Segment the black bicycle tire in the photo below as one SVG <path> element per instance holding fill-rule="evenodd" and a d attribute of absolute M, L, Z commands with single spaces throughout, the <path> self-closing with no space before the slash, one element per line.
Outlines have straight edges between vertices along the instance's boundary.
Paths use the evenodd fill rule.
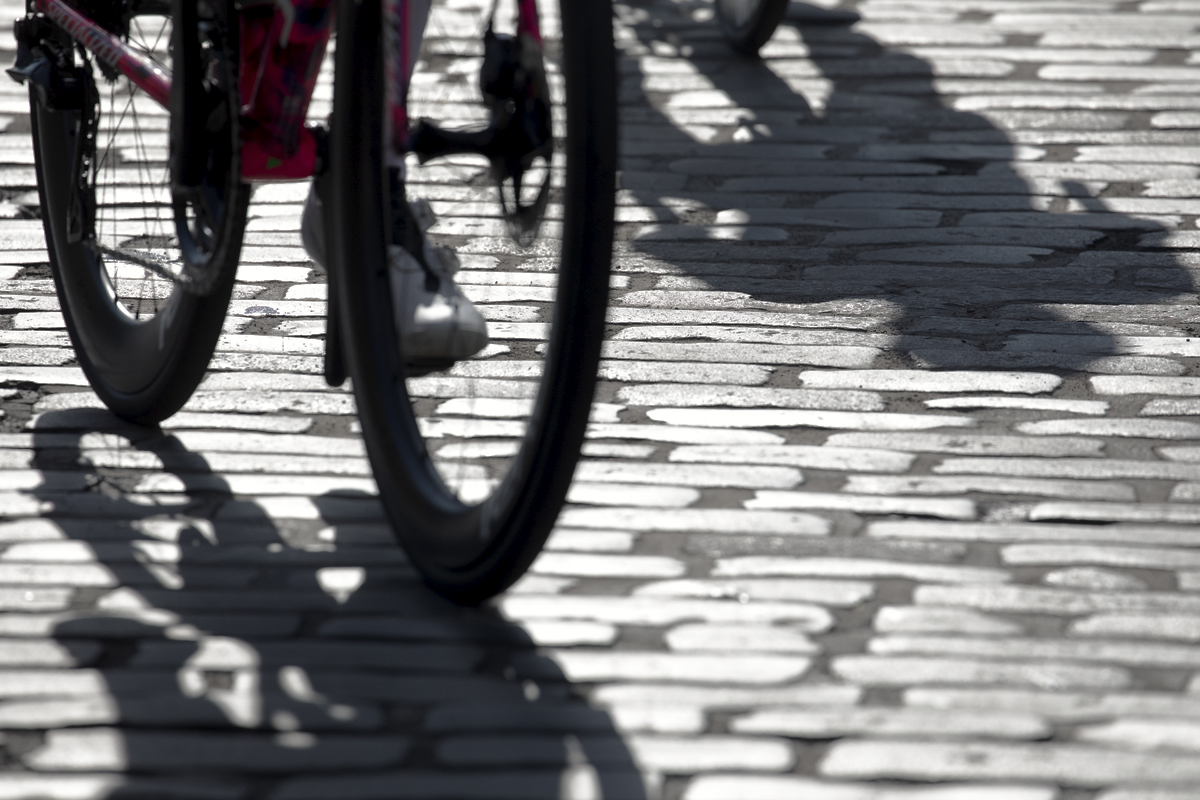
<path fill-rule="evenodd" d="M 716 4 L 716 13 L 723 36 L 732 48 L 746 55 L 756 55 L 761 48 L 772 36 L 786 14 L 789 0 L 758 0 L 758 6 L 741 26 L 722 12 L 723 6 L 720 0 Z"/>
<path fill-rule="evenodd" d="M 142 424 L 154 424 L 174 414 L 185 404 L 203 378 L 219 338 L 232 292 L 249 202 L 249 187 L 241 183 L 237 159 L 233 158 L 223 248 L 216 257 L 218 276 L 213 292 L 203 297 L 188 293 L 178 283 L 155 317 L 137 321 L 119 308 L 99 257 L 81 243 L 66 241 L 66 220 L 70 175 L 69 160 L 61 156 L 72 151 L 75 111 L 54 110 L 43 105 L 31 90 L 31 123 L 40 206 L 50 265 L 67 331 L 81 368 L 97 396 L 119 417 Z"/>
<path fill-rule="evenodd" d="M 401 375 L 387 282 L 386 240 L 387 194 L 381 153 L 380 0 L 340 4 L 331 149 L 333 195 L 331 229 L 346 354 L 364 438 L 385 511 L 399 541 L 430 587 L 459 603 L 475 603 L 502 591 L 521 576 L 539 553 L 563 505 L 582 446 L 594 391 L 604 330 L 611 262 L 616 154 L 616 81 L 610 5 L 606 0 L 564 0 L 561 5 L 568 124 L 563 237 L 563 267 L 558 278 L 558 297 L 542 385 L 522 448 L 496 493 L 479 505 L 467 506 L 445 491 L 422 441 Z"/>

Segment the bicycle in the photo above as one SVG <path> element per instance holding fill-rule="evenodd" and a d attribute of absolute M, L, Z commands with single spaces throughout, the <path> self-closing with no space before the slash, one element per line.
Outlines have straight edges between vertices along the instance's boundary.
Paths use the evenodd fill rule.
<path fill-rule="evenodd" d="M 51 268 L 70 339 L 92 388 L 117 416 L 146 425 L 164 420 L 182 407 L 206 373 L 229 306 L 253 182 L 315 178 L 324 203 L 329 260 L 325 376 L 332 386 L 351 376 L 365 445 L 387 520 L 429 586 L 460 603 L 478 602 L 510 586 L 537 556 L 561 509 L 580 453 L 595 387 L 607 303 L 615 202 L 616 94 L 611 9 L 603 0 L 563 0 L 558 11 L 518 0 L 515 34 L 496 33 L 492 5 L 479 69 L 488 123 L 468 130 L 447 130 L 427 120 L 409 124 L 409 0 L 245 0 L 34 0 L 14 26 L 20 54 L 11 75 L 29 85 L 37 179 Z M 389 288 L 388 247 L 417 237 L 404 188 L 421 166 L 447 160 L 483 162 L 500 195 L 500 221 L 519 249 L 489 242 L 499 268 L 483 277 L 538 286 L 520 306 L 492 309 L 502 344 L 440 376 L 407 365 L 396 334 Z M 335 13 L 337 26 L 332 117 L 329 127 L 303 124 Z"/>

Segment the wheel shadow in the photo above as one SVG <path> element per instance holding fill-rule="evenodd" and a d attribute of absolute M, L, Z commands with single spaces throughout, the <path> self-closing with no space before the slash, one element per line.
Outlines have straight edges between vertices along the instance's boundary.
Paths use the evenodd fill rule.
<path fill-rule="evenodd" d="M 1105 164 L 1069 143 L 1016 144 L 987 114 L 1025 130 L 1122 129 L 1131 115 L 1109 112 L 969 109 L 956 92 L 981 95 L 998 90 L 987 82 L 1010 74 L 1008 63 L 982 55 L 956 65 L 948 54 L 935 64 L 873 40 L 852 12 L 794 3 L 762 60 L 741 57 L 724 45 L 703 1 L 644 0 L 617 7 L 639 59 L 626 58 L 622 81 L 624 191 L 629 199 L 673 224 L 647 224 L 627 233 L 629 270 L 661 272 L 655 292 L 634 293 L 617 304 L 657 306 L 691 302 L 688 289 L 716 290 L 712 308 L 782 312 L 771 325 L 845 330 L 841 342 L 879 347 L 874 356 L 806 365 L 948 369 L 1083 371 L 1183 374 L 1179 362 L 1131 350 L 1121 333 L 1160 335 L 1165 329 L 1139 323 L 1187 323 L 1167 312 L 1134 314 L 1112 322 L 1111 306 L 1194 302 L 1194 279 L 1173 253 L 1144 246 L 1182 223 L 1182 216 L 1113 214 L 1105 198 L 1139 196 L 1145 179 L 1196 178 L 1196 170 L 1183 165 Z M 615 322 L 645 321 L 627 312 Z M 673 338 L 658 328 L 645 336 Z"/>
<path fill-rule="evenodd" d="M 6 726 L 27 728 L 5 741 L 33 782 L 49 772 L 46 787 L 72 783 L 81 796 L 114 798 L 519 798 L 557 800 L 563 797 L 645 800 L 645 789 L 633 758 L 607 713 L 587 704 L 553 661 L 539 654 L 528 632 L 487 608 L 466 609 L 448 603 L 423 587 L 378 517 L 376 498 L 354 491 L 253 502 L 236 498 L 235 474 L 224 478 L 174 436 L 124 423 L 103 411 L 78 409 L 41 414 L 32 433 L 41 485 L 29 492 L 42 506 L 23 556 L 9 548 L 5 560 L 26 560 L 77 587 L 66 597 L 41 597 L 49 614 L 37 617 L 58 649 L 61 669 L 33 671 L 10 686 Z"/>

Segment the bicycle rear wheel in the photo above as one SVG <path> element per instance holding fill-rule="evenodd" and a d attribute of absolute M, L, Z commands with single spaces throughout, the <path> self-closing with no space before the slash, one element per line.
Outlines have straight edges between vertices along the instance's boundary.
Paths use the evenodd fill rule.
<path fill-rule="evenodd" d="M 499 207 L 493 189 L 473 188 L 474 179 L 486 176 L 486 162 L 465 156 L 431 162 L 423 171 L 409 158 L 408 189 L 421 188 L 441 215 L 456 216 L 431 230 L 434 238 L 457 246 L 465 263 L 457 282 L 489 320 L 491 343 L 484 352 L 442 373 L 421 377 L 407 374 L 395 331 L 387 266 L 391 203 L 384 154 L 381 0 L 340 4 L 332 138 L 333 217 L 330 222 L 348 364 L 367 450 L 388 518 L 411 559 L 434 589 L 459 602 L 476 602 L 502 591 L 524 572 L 540 550 L 557 517 L 571 481 L 589 417 L 603 335 L 612 247 L 616 140 L 615 68 L 610 5 L 604 0 L 564 0 L 555 9 L 543 4 L 542 24 L 555 130 L 548 220 L 529 250 L 508 240 L 499 219 L 479 219 Z"/>
<path fill-rule="evenodd" d="M 96 393 L 116 415 L 148 425 L 169 417 L 186 402 L 203 376 L 218 339 L 233 285 L 250 192 L 240 181 L 236 152 L 236 92 L 232 81 L 230 43 L 222 21 L 211 17 L 192 28 L 205 62 L 192 65 L 201 75 L 209 146 L 201 180 L 187 200 L 172 196 L 169 162 L 171 149 L 170 114 L 132 83 L 99 64 L 59 31 L 58 52 L 73 68 L 83 102 L 45 102 L 31 89 L 31 117 L 41 212 L 51 266 L 64 319 L 81 367 Z M 178 79 L 184 66 L 170 55 L 173 29 L 170 3 L 141 3 L 146 12 L 133 17 L 114 32 Z M 189 271 L 210 276 L 204 297 L 184 289 L 185 258 Z M 105 18 L 83 4 L 83 13 Z"/>
<path fill-rule="evenodd" d="M 728 43 L 736 50 L 748 55 L 756 55 L 761 47 L 769 40 L 785 15 L 788 5 L 788 0 L 716 0 L 716 11 L 721 30 Z"/>

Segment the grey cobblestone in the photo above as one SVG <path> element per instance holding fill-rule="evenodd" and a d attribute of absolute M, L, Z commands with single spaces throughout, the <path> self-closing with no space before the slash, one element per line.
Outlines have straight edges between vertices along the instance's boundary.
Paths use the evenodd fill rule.
<path fill-rule="evenodd" d="M 910 743 L 880 740 L 876 741 L 848 741 L 836 743 L 821 766 L 821 773 L 835 777 L 881 778 L 886 777 L 922 780 L 1019 779 L 1031 781 L 1053 781 L 1086 788 L 1092 788 L 1114 782 L 1185 781 L 1195 780 L 1197 765 L 1186 753 L 1158 754 L 1115 752 L 1108 748 L 1083 745 L 1050 743 L 1035 745 L 999 743 Z"/>
<path fill-rule="evenodd" d="M 1198 705 L 1192 699 L 1165 692 L 1114 692 L 1108 693 L 1057 691 L 1035 691 L 1024 689 L 994 688 L 945 688 L 931 687 L 905 690 L 905 703 L 911 706 L 966 709 L 973 708 L 1032 712 L 1056 722 L 1071 723 L 1095 721 L 1115 717 L 1193 717 Z"/>
<path fill-rule="evenodd" d="M 1034 715 L 1003 713 L 982 714 L 976 711 L 964 714 L 932 712 L 921 709 L 837 709 L 829 711 L 802 708 L 760 711 L 734 720 L 731 724 L 733 730 L 746 733 L 772 733 L 800 738 L 829 739 L 865 734 L 902 737 L 920 737 L 940 735 L 1010 739 L 1041 739 L 1049 735 L 1050 729 L 1044 721 Z M 1103 733 L 1093 739 L 1103 741 Z"/>
<path fill-rule="evenodd" d="M 991 658 L 959 658 L 928 656 L 891 656 L 847 655 L 832 660 L 831 671 L 844 680 L 871 686 L 906 687 L 916 683 L 987 685 L 1020 685 L 1050 689 L 1085 688 L 1099 690 L 1125 688 L 1131 681 L 1130 674 L 1124 668 L 1083 666 L 1067 662 L 1040 661 L 1004 661 Z"/>
<path fill-rule="evenodd" d="M 783 800 L 799 795 L 814 800 L 1051 800 L 1057 795 L 1053 787 L 1011 786 L 984 786 L 976 784 L 949 785 L 926 787 L 821 781 L 795 776 L 748 776 L 741 774 L 715 774 L 697 779 L 687 789 L 684 800 L 735 800 L 750 795 L 763 800 Z M 1175 800 L 1165 796 L 1162 800 Z"/>
<path fill-rule="evenodd" d="M 634 590 L 634 596 L 731 598 L 751 600 L 781 600 L 811 602 L 840 607 L 853 607 L 873 595 L 873 585 L 867 581 L 810 579 L 791 579 L 750 578 L 733 581 L 711 580 L 677 580 L 643 584 Z"/>

